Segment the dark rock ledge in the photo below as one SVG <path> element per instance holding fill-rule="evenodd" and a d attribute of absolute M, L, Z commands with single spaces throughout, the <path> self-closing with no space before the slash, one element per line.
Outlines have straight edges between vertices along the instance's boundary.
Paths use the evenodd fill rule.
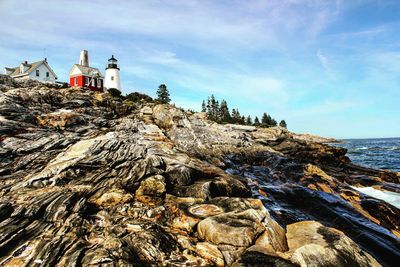
<path fill-rule="evenodd" d="M 345 154 L 346 150 L 299 138 L 281 128 L 257 129 L 228 125 L 219 125 L 207 120 L 203 113 L 190 114 L 168 105 L 140 104 L 126 104 L 105 94 L 96 94 L 65 89 L 50 88 L 42 84 L 28 81 L 22 84 L 0 75 L 0 266 L 303 266 L 396 266 L 400 259 L 399 230 L 400 211 L 393 206 L 355 191 L 348 185 L 371 186 L 399 191 L 399 174 L 363 168 L 352 164 Z"/>

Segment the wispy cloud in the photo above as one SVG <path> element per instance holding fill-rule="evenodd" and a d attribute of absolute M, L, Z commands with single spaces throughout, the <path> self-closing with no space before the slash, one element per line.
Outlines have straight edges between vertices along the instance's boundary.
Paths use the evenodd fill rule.
<path fill-rule="evenodd" d="M 318 50 L 316 55 L 317 55 L 318 60 L 319 60 L 321 65 L 324 70 L 325 73 L 328 78 L 332 80 L 336 79 L 336 77 L 334 72 L 332 69 L 331 65 L 327 56 L 320 50 Z"/>

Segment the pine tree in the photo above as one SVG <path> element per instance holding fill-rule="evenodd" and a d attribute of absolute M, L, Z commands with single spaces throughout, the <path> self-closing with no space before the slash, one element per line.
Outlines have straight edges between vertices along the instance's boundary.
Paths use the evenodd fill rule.
<path fill-rule="evenodd" d="M 286 124 L 285 120 L 281 120 L 279 124 L 280 127 L 287 128 L 287 124 Z"/>
<path fill-rule="evenodd" d="M 238 109 L 232 109 L 232 122 L 235 123 L 239 124 L 242 123 L 242 115 L 241 117 L 240 113 Z"/>
<path fill-rule="evenodd" d="M 256 116 L 254 120 L 254 124 L 255 126 L 259 126 L 260 124 L 259 118 Z"/>
<path fill-rule="evenodd" d="M 165 84 L 161 84 L 158 88 L 157 93 L 157 100 L 162 103 L 165 104 L 170 102 L 171 101 L 169 92 L 166 85 Z"/>
<path fill-rule="evenodd" d="M 240 120 L 240 124 L 244 125 L 245 123 L 246 125 L 246 119 L 244 115 L 242 116 L 241 116 Z"/>
<path fill-rule="evenodd" d="M 219 102 L 218 99 L 215 103 L 214 119 L 215 121 L 220 122 L 220 109 Z"/>
<path fill-rule="evenodd" d="M 237 113 L 236 109 L 233 108 L 232 111 L 232 116 L 231 114 L 232 121 L 230 122 L 235 123 L 238 121 L 236 121 L 237 117 Z"/>
<path fill-rule="evenodd" d="M 214 96 L 212 93 L 210 100 L 210 115 L 212 120 L 215 120 L 216 108 L 216 101 Z"/>
<path fill-rule="evenodd" d="M 204 100 L 203 99 L 202 106 L 202 112 L 206 112 L 207 110 L 206 105 Z"/>
<path fill-rule="evenodd" d="M 207 113 L 208 117 L 211 117 L 211 102 L 210 97 L 208 97 L 207 104 L 206 109 L 207 107 Z"/>
<path fill-rule="evenodd" d="M 231 117 L 227 103 L 225 100 L 222 100 L 220 106 L 221 121 L 224 122 L 230 122 L 232 121 L 232 117 Z"/>
<path fill-rule="evenodd" d="M 246 120 L 246 124 L 248 125 L 252 125 L 252 120 L 251 116 L 248 116 Z"/>
<path fill-rule="evenodd" d="M 270 127 L 277 126 L 277 121 L 269 115 L 267 113 L 263 113 L 263 115 L 261 121 L 261 126 L 264 127 Z"/>
<path fill-rule="evenodd" d="M 261 121 L 261 125 L 267 127 L 269 123 L 269 115 L 267 113 L 263 113 Z"/>

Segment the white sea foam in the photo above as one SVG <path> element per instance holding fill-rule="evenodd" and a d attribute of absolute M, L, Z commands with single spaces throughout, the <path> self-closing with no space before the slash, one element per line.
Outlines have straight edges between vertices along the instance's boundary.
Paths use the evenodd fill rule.
<path fill-rule="evenodd" d="M 398 193 L 387 191 L 383 191 L 375 189 L 372 187 L 364 187 L 360 188 L 356 187 L 352 187 L 352 188 L 365 194 L 384 201 L 400 209 L 400 194 Z"/>

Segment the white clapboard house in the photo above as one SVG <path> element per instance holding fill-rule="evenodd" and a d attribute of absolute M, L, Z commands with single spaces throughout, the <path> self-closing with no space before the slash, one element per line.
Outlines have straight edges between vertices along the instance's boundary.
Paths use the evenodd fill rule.
<path fill-rule="evenodd" d="M 29 63 L 26 61 L 22 62 L 18 67 L 11 68 L 7 67 L 4 68 L 4 75 L 8 75 L 17 80 L 30 79 L 37 80 L 41 82 L 48 82 L 55 83 L 58 77 L 49 65 L 46 59 L 40 61 Z"/>

